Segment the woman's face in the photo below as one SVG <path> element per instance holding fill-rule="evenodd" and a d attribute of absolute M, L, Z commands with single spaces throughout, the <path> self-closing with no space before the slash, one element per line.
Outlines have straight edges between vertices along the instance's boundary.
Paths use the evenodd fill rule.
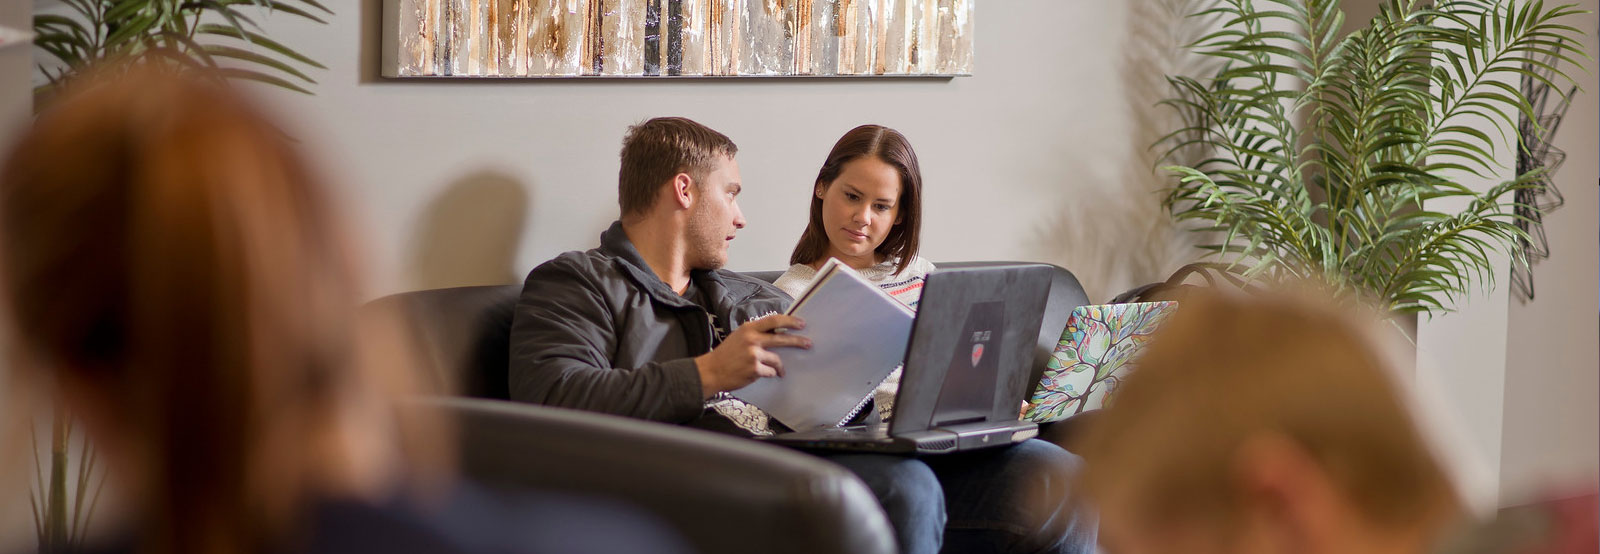
<path fill-rule="evenodd" d="M 838 177 L 830 183 L 820 184 L 815 193 L 822 201 L 822 220 L 829 243 L 828 257 L 837 258 L 855 268 L 864 268 L 879 263 L 874 250 L 883 243 L 893 226 L 899 222 L 900 174 L 894 167 L 876 158 L 868 156 L 847 162 Z"/>

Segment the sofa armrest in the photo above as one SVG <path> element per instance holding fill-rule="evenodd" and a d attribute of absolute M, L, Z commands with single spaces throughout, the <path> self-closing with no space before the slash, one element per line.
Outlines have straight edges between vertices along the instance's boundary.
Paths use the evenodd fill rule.
<path fill-rule="evenodd" d="M 601 414 L 493 400 L 454 398 L 434 398 L 419 401 L 422 408 L 437 410 L 458 422 L 462 472 L 469 478 L 496 489 L 525 488 L 587 495 L 641 507 L 676 528 L 701 552 L 794 552 L 891 553 L 896 549 L 888 522 L 869 489 L 844 468 L 796 451 L 704 431 Z"/>

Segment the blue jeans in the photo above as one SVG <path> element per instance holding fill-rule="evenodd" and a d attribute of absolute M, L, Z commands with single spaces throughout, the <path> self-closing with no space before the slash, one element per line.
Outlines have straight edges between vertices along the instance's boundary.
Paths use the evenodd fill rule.
<path fill-rule="evenodd" d="M 1072 509 L 1067 488 L 1083 461 L 1053 443 L 1032 439 L 1012 446 L 917 458 L 874 454 L 831 454 L 824 457 L 849 469 L 864 481 L 878 499 L 890 521 L 902 554 L 931 554 L 945 550 L 951 552 L 1093 553 L 1097 534 L 1097 522 L 1094 514 Z"/>

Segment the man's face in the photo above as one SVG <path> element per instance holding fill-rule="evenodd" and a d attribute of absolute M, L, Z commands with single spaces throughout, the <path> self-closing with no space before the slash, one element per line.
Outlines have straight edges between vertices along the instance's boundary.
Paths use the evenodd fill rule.
<path fill-rule="evenodd" d="M 688 228 L 689 248 L 687 254 L 690 267 L 697 269 L 715 269 L 723 267 L 727 261 L 727 249 L 737 232 L 746 225 L 736 198 L 742 190 L 738 165 L 733 158 L 725 156 L 720 158 L 713 170 L 708 172 L 702 182 L 694 184 L 694 196 Z"/>

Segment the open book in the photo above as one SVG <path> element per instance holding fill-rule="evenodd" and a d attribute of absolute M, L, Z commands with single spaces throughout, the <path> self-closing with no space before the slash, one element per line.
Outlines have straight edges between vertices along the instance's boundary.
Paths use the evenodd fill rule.
<path fill-rule="evenodd" d="M 806 321 L 806 329 L 790 332 L 812 338 L 812 349 L 783 348 L 774 350 L 783 360 L 785 377 L 760 380 L 731 394 L 760 408 L 780 422 L 797 431 L 844 424 L 854 418 L 870 398 L 875 389 L 904 359 L 915 313 L 843 263 L 830 259 L 786 313 Z"/>

